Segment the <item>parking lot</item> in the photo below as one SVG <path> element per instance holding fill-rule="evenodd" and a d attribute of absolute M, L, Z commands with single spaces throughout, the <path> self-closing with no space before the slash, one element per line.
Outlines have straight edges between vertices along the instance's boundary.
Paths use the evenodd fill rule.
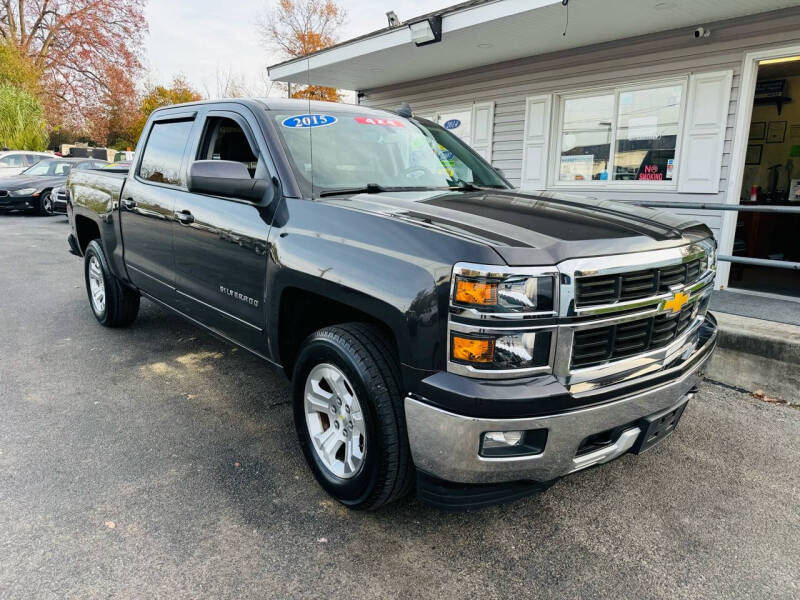
<path fill-rule="evenodd" d="M 297 446 L 285 377 L 255 358 L 206 334 L 147 301 L 132 328 L 107 330 L 95 323 L 86 299 L 81 261 L 66 252 L 66 220 L 0 214 L 0 598 L 242 598 L 246 597 L 627 598 L 798 598 L 800 590 L 800 410 L 761 402 L 733 390 L 707 383 L 670 440 L 641 457 L 630 456 L 561 481 L 543 495 L 473 513 L 442 513 L 410 499 L 375 513 L 353 513 L 332 502 L 312 479 Z"/>

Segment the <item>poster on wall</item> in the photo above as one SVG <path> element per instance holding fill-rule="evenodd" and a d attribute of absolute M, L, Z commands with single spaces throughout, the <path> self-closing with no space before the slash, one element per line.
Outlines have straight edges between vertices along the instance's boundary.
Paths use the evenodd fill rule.
<path fill-rule="evenodd" d="M 560 179 L 567 181 L 587 181 L 592 180 L 592 175 L 594 160 L 594 155 L 561 155 Z"/>
<path fill-rule="evenodd" d="M 784 143 L 787 125 L 787 121 L 770 121 L 767 128 L 766 139 L 767 143 Z"/>
<path fill-rule="evenodd" d="M 761 162 L 763 145 L 759 144 L 749 144 L 747 147 L 745 162 L 746 165 L 759 165 Z"/>
<path fill-rule="evenodd" d="M 766 132 L 766 122 L 752 122 L 750 126 L 749 139 L 752 140 L 763 140 L 765 136 Z"/>

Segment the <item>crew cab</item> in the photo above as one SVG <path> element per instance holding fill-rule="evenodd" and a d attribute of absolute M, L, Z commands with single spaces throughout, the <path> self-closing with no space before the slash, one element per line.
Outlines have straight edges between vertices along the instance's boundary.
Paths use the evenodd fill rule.
<path fill-rule="evenodd" d="M 415 489 L 422 500 L 447 508 L 476 507 L 541 490 L 564 475 L 653 447 L 672 432 L 701 379 L 716 342 L 717 324 L 707 309 L 716 269 L 716 245 L 709 229 L 699 222 L 659 211 L 606 201 L 516 191 L 500 173 L 444 127 L 414 116 L 407 106 L 395 113 L 357 106 L 300 100 L 270 99 L 194 103 L 159 109 L 149 117 L 129 170 L 73 171 L 68 182 L 71 250 L 82 257 L 89 304 L 99 323 L 112 328 L 133 323 L 143 296 L 282 369 L 291 380 L 293 408 L 299 444 L 316 479 L 335 499 L 352 508 L 374 509 Z"/>

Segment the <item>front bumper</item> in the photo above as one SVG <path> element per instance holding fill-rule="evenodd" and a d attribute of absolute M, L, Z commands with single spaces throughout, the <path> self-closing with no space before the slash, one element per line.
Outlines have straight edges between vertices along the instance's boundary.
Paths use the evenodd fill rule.
<path fill-rule="evenodd" d="M 404 400 L 409 439 L 415 465 L 422 472 L 439 480 L 469 484 L 480 484 L 522 481 L 547 482 L 581 469 L 611 460 L 627 452 L 637 442 L 637 422 L 651 415 L 679 406 L 685 402 L 701 380 L 716 343 L 717 329 L 715 320 L 709 314 L 700 330 L 695 349 L 678 364 L 672 364 L 660 374 L 655 385 L 632 393 L 621 387 L 615 396 L 602 403 L 585 408 L 526 418 L 493 418 L 460 415 L 435 406 L 436 400 L 410 396 Z M 482 433 L 489 431 L 514 431 L 547 429 L 547 441 L 541 454 L 501 458 L 489 458 L 478 455 Z M 578 455 L 580 446 L 588 437 L 621 427 L 622 431 L 607 447 L 584 454 Z M 465 406 L 475 399 L 465 398 Z"/>
<path fill-rule="evenodd" d="M 36 199 L 32 196 L 27 196 L 17 197 L 8 195 L 6 196 L 0 197 L 0 209 L 5 209 L 9 210 L 16 209 L 28 209 L 36 206 Z"/>

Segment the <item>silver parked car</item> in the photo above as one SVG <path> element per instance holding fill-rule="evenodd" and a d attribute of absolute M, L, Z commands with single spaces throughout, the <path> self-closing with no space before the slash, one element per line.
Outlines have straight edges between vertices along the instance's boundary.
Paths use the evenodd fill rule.
<path fill-rule="evenodd" d="M 31 166 L 45 159 L 54 158 L 52 154 L 42 152 L 26 151 L 0 151 L 0 178 L 17 175 L 21 173 Z"/>

